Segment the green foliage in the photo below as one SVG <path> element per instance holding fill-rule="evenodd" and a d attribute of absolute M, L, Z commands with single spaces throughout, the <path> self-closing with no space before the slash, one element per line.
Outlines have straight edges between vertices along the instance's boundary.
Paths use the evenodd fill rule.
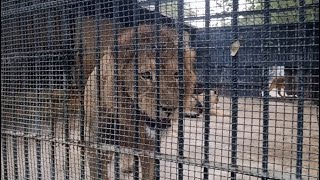
<path fill-rule="evenodd" d="M 273 24 L 278 24 L 295 23 L 299 22 L 299 13 L 298 9 L 299 5 L 299 1 L 295 0 L 278 0 L 276 1 L 274 0 L 270 2 L 270 10 L 272 11 L 270 14 L 270 23 Z M 305 22 L 314 22 L 319 21 L 319 8 L 317 4 L 320 2 L 317 0 L 305 0 L 306 8 L 305 18 Z M 254 15 L 248 15 L 240 17 L 239 18 L 239 24 L 242 25 L 256 25 L 263 24 L 263 21 L 264 17 L 262 13 Z M 246 3 L 249 4 L 248 8 L 244 10 L 247 10 L 245 11 L 256 10 L 263 10 L 264 5 L 264 1 L 262 0 L 246 0 Z"/>
<path fill-rule="evenodd" d="M 160 12 L 167 16 L 174 18 L 177 18 L 178 16 L 178 2 L 172 1 L 173 2 L 169 2 L 160 4 Z M 195 11 L 192 10 L 189 3 L 185 3 L 184 6 L 184 16 L 187 17 L 194 16 L 196 15 Z"/>

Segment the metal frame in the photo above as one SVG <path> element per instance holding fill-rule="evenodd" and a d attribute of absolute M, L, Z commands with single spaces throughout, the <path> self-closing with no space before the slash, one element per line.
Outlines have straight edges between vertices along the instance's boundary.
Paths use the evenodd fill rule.
<path fill-rule="evenodd" d="M 203 123 L 204 121 L 203 148 L 203 158 L 202 162 L 184 157 L 184 105 L 183 100 L 184 72 L 183 59 L 184 55 L 183 40 L 184 20 L 204 19 L 205 23 L 204 33 L 207 40 L 211 38 L 211 31 L 210 22 L 213 17 L 222 17 L 222 14 L 210 15 L 210 0 L 205 0 L 205 17 L 184 18 L 184 0 L 178 0 L 178 18 L 176 22 L 176 28 L 179 33 L 178 39 L 179 85 L 178 151 L 178 155 L 171 157 L 160 152 L 160 132 L 156 130 L 156 140 L 155 153 L 151 156 L 155 158 L 156 179 L 160 179 L 160 160 L 178 162 L 178 179 L 183 180 L 184 165 L 191 164 L 203 167 L 203 179 L 209 179 L 209 168 L 231 172 L 231 179 L 237 179 L 238 174 L 248 175 L 265 179 L 281 179 L 292 176 L 290 174 L 280 173 L 268 168 L 269 156 L 269 115 L 270 101 L 268 88 L 269 84 L 270 48 L 269 42 L 270 38 L 270 15 L 274 10 L 270 8 L 270 0 L 265 0 L 263 10 L 249 12 L 252 14 L 263 13 L 264 17 L 263 28 L 263 38 L 261 42 L 263 58 L 263 77 L 262 89 L 264 93 L 263 98 L 263 140 L 261 168 L 247 167 L 237 164 L 238 118 L 239 81 L 238 76 L 239 62 L 238 55 L 231 57 L 231 82 L 232 89 L 231 94 L 232 118 L 231 149 L 230 153 L 231 163 L 217 163 L 209 161 L 210 147 L 210 98 L 210 63 L 213 59 L 212 49 L 217 48 L 211 46 L 209 41 L 205 42 L 203 50 L 206 58 L 210 60 L 205 62 L 204 67 L 205 97 Z M 85 138 L 84 129 L 85 123 L 83 90 L 85 86 L 82 79 L 79 84 L 80 110 L 80 141 L 74 144 L 70 139 L 70 130 L 69 113 L 67 105 L 69 82 L 67 73 L 68 69 L 64 69 L 63 76 L 63 98 L 64 140 L 56 140 L 52 139 L 56 134 L 54 129 L 55 123 L 51 121 L 51 137 L 46 137 L 41 134 L 40 104 L 40 81 L 36 82 L 37 96 L 36 109 L 37 113 L 35 121 L 36 129 L 36 135 L 32 137 L 27 129 L 29 120 L 24 125 L 25 130 L 22 134 L 15 131 L 8 131 L 2 122 L 1 131 L 4 178 L 8 178 L 8 166 L 13 163 L 15 180 L 19 178 L 18 162 L 17 137 L 24 137 L 25 180 L 30 178 L 30 165 L 28 147 L 28 139 L 36 139 L 37 173 L 37 179 L 45 179 L 40 168 L 42 159 L 41 154 L 41 141 L 45 140 L 50 142 L 51 151 L 50 174 L 51 180 L 56 179 L 55 163 L 55 147 L 59 142 L 65 146 L 65 179 L 69 179 L 70 157 L 70 145 L 75 145 L 81 147 L 81 173 L 80 178 L 85 180 Z M 48 53 L 54 50 L 51 37 L 53 33 L 53 18 L 50 6 L 62 6 L 63 41 L 62 45 L 65 50 L 59 58 L 63 62 L 67 63 L 70 59 L 71 39 L 71 32 L 70 11 L 74 10 L 81 23 L 84 16 L 83 8 L 88 0 L 79 2 L 75 1 L 58 1 L 35 4 L 23 7 L 15 7 L 4 9 L 2 22 L 18 13 L 36 12 L 49 8 L 47 25 L 49 30 Z M 295 178 L 302 179 L 303 155 L 304 106 L 305 102 L 305 84 L 306 68 L 305 63 L 306 45 L 305 41 L 306 35 L 306 27 L 305 16 L 306 10 L 314 6 L 306 6 L 304 0 L 300 0 L 298 9 L 299 15 L 298 31 L 299 37 L 298 86 L 297 141 L 296 148 L 297 156 Z M 120 24 L 119 5 L 121 1 L 113 1 L 112 12 L 113 27 L 115 64 L 114 71 L 115 76 L 114 95 L 118 103 L 119 86 L 118 43 Z M 95 29 L 96 45 L 95 43 L 96 73 L 100 75 L 100 21 L 102 16 L 101 11 L 102 2 L 97 2 L 95 6 Z M 112 149 L 115 153 L 115 179 L 120 179 L 120 156 L 127 151 L 119 148 L 119 122 L 115 122 L 116 129 L 115 146 L 111 147 L 101 144 L 96 147 L 98 151 Z M 238 18 L 247 12 L 239 12 L 239 0 L 232 0 L 232 12 L 223 14 L 232 18 L 231 29 L 232 41 L 239 40 L 239 31 Z M 139 42 L 137 34 L 134 43 L 135 54 L 134 65 L 134 97 L 136 116 L 138 118 L 138 56 Z M 135 124 L 134 179 L 139 179 L 139 163 L 138 155 L 139 133 L 138 120 Z M 154 17 L 155 25 L 155 35 L 157 39 L 156 45 L 159 46 L 161 16 L 159 6 L 160 1 L 154 1 L 155 11 Z M 157 101 L 157 117 L 160 117 L 160 86 L 159 75 L 160 61 L 158 57 L 156 61 Z M 133 24 L 136 34 L 139 22 L 139 2 L 133 2 Z M 80 33 L 79 58 L 81 62 L 80 67 L 81 80 L 83 76 L 83 32 L 81 28 Z M 13 142 L 13 160 L 8 160 L 8 147 L 7 142 L 10 137 Z M 97 80 L 98 108 L 100 106 L 100 77 L 98 75 Z M 41 60 L 44 55 L 35 50 L 34 55 Z M 115 119 L 118 120 L 118 108 L 120 104 L 116 103 Z M 37 47 L 40 39 L 36 38 L 34 47 Z M 3 57 L 10 57 L 10 53 L 4 53 Z M 101 109 L 97 113 L 97 118 L 101 117 Z M 78 9 L 71 10 L 69 4 Z M 155 53 L 159 58 L 159 48 Z M 36 67 L 36 71 L 41 71 L 40 67 Z M 50 56 L 50 61 L 55 61 Z M 4 1 L 1 5 L 7 5 Z M 7 94 L 1 93 L 1 97 Z M 101 166 L 101 161 L 97 163 Z M 22 54 L 30 52 L 22 52 Z"/>

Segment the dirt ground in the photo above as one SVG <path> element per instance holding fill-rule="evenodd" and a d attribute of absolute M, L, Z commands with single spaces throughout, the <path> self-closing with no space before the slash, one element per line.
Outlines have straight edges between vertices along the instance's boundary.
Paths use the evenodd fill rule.
<path fill-rule="evenodd" d="M 295 179 L 296 166 L 297 118 L 297 103 L 289 102 L 282 102 L 270 101 L 269 126 L 269 156 L 268 161 L 269 175 L 283 179 Z M 262 163 L 262 134 L 263 130 L 262 111 L 262 101 L 258 99 L 248 98 L 240 98 L 239 101 L 237 141 L 237 163 L 239 172 L 238 179 L 259 179 L 255 177 L 250 177 L 244 174 L 254 173 L 255 174 L 261 173 Z M 40 160 L 41 164 L 41 172 L 43 179 L 49 179 L 52 173 L 50 168 L 51 156 L 51 144 L 48 140 L 54 140 L 48 138 L 40 141 L 41 149 L 40 159 L 36 152 L 36 142 L 31 136 L 28 142 L 28 151 L 24 149 L 24 142 L 22 137 L 16 138 L 17 142 L 17 149 L 13 148 L 13 138 L 9 135 L 5 140 L 2 133 L 1 149 L 3 150 L 4 140 L 7 142 L 7 147 L 8 179 L 14 179 L 13 173 L 15 168 L 14 157 L 17 158 L 16 168 L 18 172 L 19 179 L 25 179 L 25 161 L 29 160 L 30 179 L 36 179 L 38 169 L 36 160 Z M 231 162 L 231 117 L 223 117 L 211 116 L 210 126 L 209 147 L 210 159 L 209 179 L 230 179 L 230 172 L 227 172 L 228 166 Z M 319 107 L 305 103 L 304 111 L 303 134 L 303 162 L 302 167 L 303 179 L 319 179 Z M 203 175 L 203 167 L 201 167 L 201 160 L 203 156 L 203 143 L 204 125 L 203 116 L 191 119 L 186 118 L 184 122 L 184 153 L 186 164 L 184 164 L 184 179 L 188 180 L 195 179 L 202 179 Z M 80 147 L 76 145 L 70 145 L 70 161 L 69 168 L 65 166 L 65 145 L 60 143 L 55 143 L 55 179 L 64 179 L 65 173 L 69 171 L 70 179 L 80 179 Z M 174 124 L 169 132 L 163 139 L 161 152 L 173 158 L 177 153 L 177 124 Z M 161 160 L 160 179 L 168 179 L 173 180 L 177 179 L 177 163 L 169 160 Z M 70 139 L 75 143 L 79 138 L 79 116 L 75 113 L 70 116 L 71 120 L 70 127 Z M 64 123 L 57 117 L 56 142 L 64 142 Z M 230 98 L 221 98 L 220 109 L 224 109 L 226 113 L 231 114 Z M 131 174 L 121 174 L 122 179 L 133 179 Z M 1 179 L 4 179 L 4 163 L 1 163 Z M 86 163 L 85 171 L 86 179 L 89 179 L 88 167 Z M 111 163 L 110 177 L 114 174 L 113 169 L 113 163 Z M 29 153 L 27 159 L 24 155 L 25 151 Z M 1 162 L 4 162 L 3 155 L 3 151 L 1 157 Z M 49 129 L 49 125 L 42 126 Z M 49 132 L 43 131 L 44 135 Z"/>

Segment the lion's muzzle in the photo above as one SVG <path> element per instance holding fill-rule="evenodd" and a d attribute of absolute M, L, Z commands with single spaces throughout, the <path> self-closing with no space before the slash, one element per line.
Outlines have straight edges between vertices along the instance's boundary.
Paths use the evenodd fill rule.
<path fill-rule="evenodd" d="M 149 128 L 154 129 L 167 129 L 171 127 L 171 119 L 169 118 L 158 118 L 155 120 L 148 118 L 148 121 L 147 119 L 145 123 Z"/>

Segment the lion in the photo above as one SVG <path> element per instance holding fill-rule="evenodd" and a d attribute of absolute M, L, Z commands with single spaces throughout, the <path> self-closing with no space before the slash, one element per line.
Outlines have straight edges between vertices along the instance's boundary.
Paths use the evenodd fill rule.
<path fill-rule="evenodd" d="M 212 89 L 214 90 L 210 90 L 210 108 L 211 106 L 210 113 L 211 115 L 224 116 L 230 116 L 230 115 L 223 113 L 225 112 L 217 107 L 217 106 L 219 102 L 219 93 L 217 89 Z M 190 103 L 193 110 L 199 112 L 197 113 L 201 114 L 203 113 L 204 105 L 204 100 L 205 94 L 200 90 L 194 90 L 196 91 L 194 92 L 199 91 L 202 93 L 200 94 L 194 94 L 191 100 L 191 103 Z"/>
<path fill-rule="evenodd" d="M 278 93 L 281 97 L 285 97 L 281 94 L 281 89 L 285 89 L 285 77 L 281 76 L 282 77 L 276 77 L 272 79 L 271 86 L 270 84 L 269 91 L 270 91 L 275 88 L 277 89 Z"/>
<path fill-rule="evenodd" d="M 176 120 L 178 116 L 179 98 L 178 73 L 178 34 L 175 29 L 167 26 L 161 26 L 160 33 L 160 59 L 160 74 L 159 78 L 160 84 L 160 97 L 159 101 L 160 109 L 160 116 L 156 117 L 157 100 L 156 97 L 156 60 L 155 45 L 156 39 L 154 31 L 154 25 L 144 24 L 137 27 L 139 43 L 138 58 L 138 81 L 136 85 L 134 79 L 134 58 L 135 52 L 134 45 L 134 28 L 126 28 L 119 33 L 118 45 L 118 76 L 114 75 L 115 53 L 110 46 L 102 46 L 102 50 L 100 64 L 100 74 L 97 74 L 96 66 L 86 80 L 84 95 L 85 112 L 86 116 L 85 121 L 85 125 L 87 141 L 94 143 L 114 144 L 115 130 L 114 123 L 116 119 L 119 123 L 119 141 L 120 147 L 133 148 L 135 144 L 135 121 L 139 120 L 139 150 L 154 152 L 155 134 L 156 128 L 160 129 L 160 133 L 162 137 Z M 105 150 L 99 154 L 95 148 L 89 147 L 87 150 L 87 156 L 89 161 L 90 177 L 97 177 L 97 159 L 101 161 L 101 174 L 103 179 L 108 179 L 107 165 L 111 161 L 113 152 Z M 193 75 L 190 63 L 194 61 L 194 57 L 195 53 L 193 49 L 185 47 L 183 60 L 185 69 L 184 77 L 185 81 L 183 88 L 184 92 L 193 90 L 193 81 L 187 82 L 188 76 Z M 154 159 L 143 153 L 140 157 L 142 172 L 142 179 L 150 180 L 154 178 Z M 97 101 L 97 77 L 100 77 L 100 102 Z M 118 97 L 114 96 L 116 92 L 114 90 L 115 77 L 118 77 Z M 137 107 L 135 105 L 134 86 L 138 85 Z M 93 56 L 87 55 L 85 60 L 88 64 Z M 118 112 L 118 116 L 114 116 L 116 111 Z M 91 43 L 85 42 L 85 46 Z M 100 119 L 96 116 L 100 113 Z M 183 98 L 186 99 L 186 93 Z"/>
<path fill-rule="evenodd" d="M 80 38 L 81 30 L 82 28 L 83 40 L 83 51 L 88 53 L 82 53 L 84 61 L 81 62 L 80 54 L 78 51 L 75 61 L 75 66 L 73 66 L 74 82 L 79 88 L 79 82 L 86 83 L 90 74 L 93 70 L 95 66 L 95 38 L 95 28 L 96 26 L 93 19 L 90 17 L 85 17 L 82 23 L 78 19 L 77 23 L 79 27 L 76 30 L 76 41 L 75 45 L 76 49 L 80 49 Z M 189 51 L 185 51 L 185 57 L 184 81 L 186 84 L 186 88 L 184 94 L 184 110 L 185 116 L 190 117 L 194 117 L 199 115 L 191 108 L 191 101 L 196 82 L 196 74 L 194 70 L 194 64 L 196 60 L 196 53 L 193 49 Z M 107 19 L 102 19 L 100 23 L 100 28 L 102 32 L 100 38 L 100 43 L 101 47 L 107 47 L 108 45 L 113 43 L 113 38 L 112 23 Z M 184 48 L 190 49 L 190 34 L 184 30 Z M 103 51 L 101 51 L 100 56 L 101 58 L 103 55 Z"/>

